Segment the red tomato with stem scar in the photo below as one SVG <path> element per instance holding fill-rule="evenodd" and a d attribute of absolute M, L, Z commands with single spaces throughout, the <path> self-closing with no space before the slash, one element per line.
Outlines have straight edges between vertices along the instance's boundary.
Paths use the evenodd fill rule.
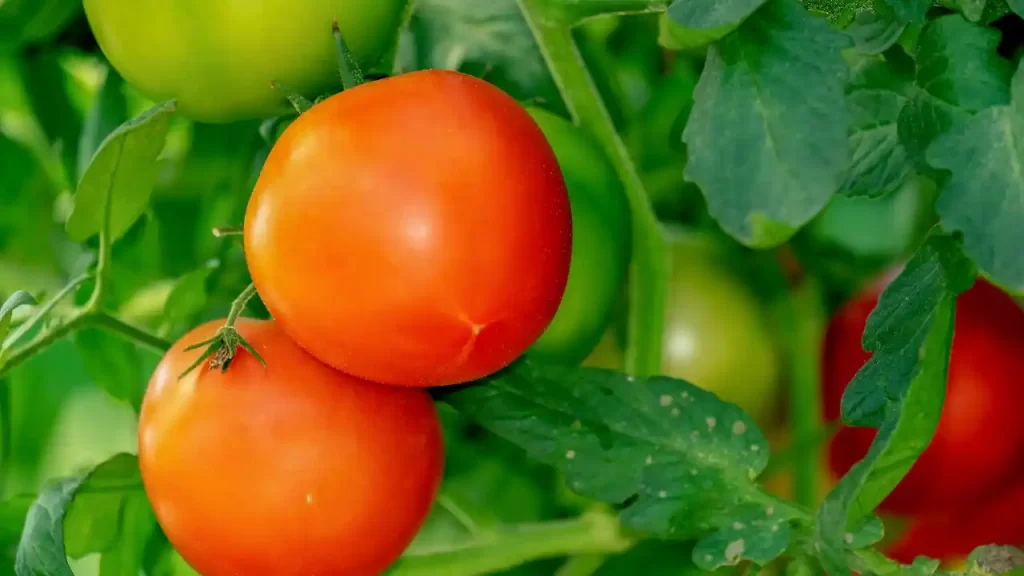
<path fill-rule="evenodd" d="M 434 70 L 401 75 L 359 86 L 320 102 L 289 126 L 270 153 L 247 207 L 244 241 L 249 268 L 260 295 L 284 332 L 321 361 L 358 377 L 387 384 L 422 387 L 461 383 L 487 376 L 514 361 L 544 332 L 559 306 L 567 282 L 572 244 L 570 205 L 560 166 L 542 131 L 520 104 L 491 84 L 465 74 Z"/>

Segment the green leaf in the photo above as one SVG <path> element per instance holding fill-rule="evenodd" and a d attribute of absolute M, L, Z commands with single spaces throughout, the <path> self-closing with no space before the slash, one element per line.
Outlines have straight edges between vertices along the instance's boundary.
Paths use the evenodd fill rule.
<path fill-rule="evenodd" d="M 6 0 L 0 3 L 0 52 L 18 48 L 24 45 L 48 40 L 54 37 L 82 11 L 82 0 Z"/>
<path fill-rule="evenodd" d="M 879 431 L 866 456 L 830 492 L 818 511 L 817 544 L 826 573 L 838 575 L 850 574 L 844 548 L 856 539 L 849 529 L 872 511 L 900 481 L 929 443 L 941 414 L 952 339 L 956 297 L 973 283 L 972 264 L 963 254 L 958 241 L 950 236 L 933 233 L 912 258 L 898 277 L 883 291 L 877 306 L 868 319 L 863 341 L 864 350 L 874 354 L 854 377 L 843 396 L 841 408 L 844 421 L 855 426 L 879 427 Z"/>
<path fill-rule="evenodd" d="M 8 334 L 12 321 L 13 313 L 18 307 L 29 305 L 36 305 L 37 301 L 32 295 L 25 291 L 19 290 L 10 296 L 0 307 L 0 345 L 2 345 Z"/>
<path fill-rule="evenodd" d="M 91 470 L 73 477 L 49 482 L 31 506 L 17 552 L 16 569 L 18 576 L 74 576 L 67 562 L 69 552 L 76 555 L 105 550 L 112 545 L 121 510 L 115 506 L 113 499 L 123 500 L 134 494 L 141 494 L 142 487 L 136 456 L 120 453 Z"/>
<path fill-rule="evenodd" d="M 706 570 L 715 570 L 724 566 L 736 565 L 740 559 L 749 559 L 760 565 L 765 565 L 783 553 L 789 545 L 792 531 L 787 520 L 773 516 L 767 516 L 763 509 L 741 517 L 718 532 L 700 541 L 694 548 L 693 557 L 696 566 Z"/>
<path fill-rule="evenodd" d="M 1024 71 L 1019 69 L 1013 80 L 1013 100 L 1010 105 L 989 108 L 963 120 L 933 142 L 926 157 L 933 166 L 951 171 L 951 176 L 942 190 L 936 208 L 944 228 L 963 232 L 965 250 L 975 261 L 983 273 L 996 283 L 1016 293 L 1024 293 L 1024 227 L 1020 226 L 1024 219 L 1024 88 Z"/>
<path fill-rule="evenodd" d="M 735 29 L 735 24 L 712 29 L 694 29 L 684 27 L 675 22 L 666 14 L 662 14 L 659 18 L 659 31 L 658 42 L 664 48 L 675 51 L 690 50 L 703 47 L 717 41 Z"/>
<path fill-rule="evenodd" d="M 768 444 L 759 429 L 737 406 L 720 401 L 715 395 L 686 382 L 665 377 L 641 379 L 605 370 L 554 366 L 523 360 L 475 385 L 449 394 L 444 400 L 487 429 L 525 449 L 530 456 L 554 466 L 566 475 L 569 488 L 585 496 L 613 504 L 627 503 L 620 517 L 624 524 L 639 531 L 681 539 L 708 537 L 701 547 L 713 556 L 707 564 L 736 562 L 745 557 L 762 562 L 779 543 L 735 543 L 735 522 L 784 523 L 794 518 L 795 512 L 761 490 L 755 479 L 768 463 Z M 705 563 L 702 555 L 694 562 Z"/>
<path fill-rule="evenodd" d="M 907 24 L 890 14 L 869 11 L 858 14 L 846 31 L 850 36 L 859 52 L 868 55 L 877 55 L 882 53 L 897 42 Z"/>
<path fill-rule="evenodd" d="M 846 100 L 852 116 L 852 130 L 850 134 L 850 144 L 853 151 L 853 162 L 840 191 L 843 195 L 877 197 L 899 190 L 913 170 L 913 164 L 898 137 L 898 118 L 910 94 L 912 78 L 887 61 L 870 60 L 854 72 L 855 76 L 847 93 Z"/>
<path fill-rule="evenodd" d="M 849 112 L 835 103 L 841 100 L 848 69 L 839 52 L 850 43 L 848 38 L 805 11 L 796 0 L 773 0 L 711 50 L 695 94 L 695 104 L 683 136 L 690 155 L 685 177 L 702 188 L 711 214 L 727 232 L 745 244 L 765 248 L 783 242 L 822 209 L 841 184 L 850 163 Z"/>
<path fill-rule="evenodd" d="M 140 492 L 126 497 L 121 510 L 119 539 L 112 546 L 103 552 L 100 563 L 99 576 L 137 576 L 142 568 L 145 560 L 147 542 L 157 527 L 156 520 L 145 494 Z"/>
<path fill-rule="evenodd" d="M 417 0 L 409 25 L 404 57 L 400 67 L 404 71 L 433 68 L 455 70 L 482 76 L 520 101 L 539 100 L 554 107 L 553 111 L 560 113 L 561 97 L 529 28 L 515 0 L 488 0 L 484 2 L 467 2 L 463 0 Z"/>
<path fill-rule="evenodd" d="M 667 13 L 677 24 L 690 29 L 714 29 L 738 24 L 748 17 L 765 4 L 767 0 L 677 0 L 667 9 Z"/>
<path fill-rule="evenodd" d="M 174 109 L 174 101 L 156 105 L 136 118 L 120 126 L 103 141 L 82 177 L 74 199 L 74 207 L 67 224 L 67 233 L 72 240 L 83 241 L 100 232 L 104 227 L 104 220 L 108 218 L 111 241 L 120 238 L 145 210 L 158 172 L 157 157 L 163 149 L 169 126 L 169 118 Z"/>
<path fill-rule="evenodd" d="M 73 339 L 79 351 L 84 366 L 91 379 L 113 397 L 129 404 L 138 412 L 140 408 L 146 382 L 138 349 L 135 345 L 100 328 L 84 328 L 75 332 Z"/>
<path fill-rule="evenodd" d="M 219 261 L 211 261 L 201 268 L 188 273 L 178 279 L 167 298 L 164 307 L 164 320 L 171 324 L 188 321 L 204 310 L 208 301 L 207 282 L 212 272 L 219 267 Z"/>
<path fill-rule="evenodd" d="M 16 557 L 15 569 L 18 576 L 74 576 L 67 562 L 64 550 L 63 518 L 75 492 L 84 480 L 86 476 L 80 476 L 49 483 L 30 508 Z"/>
<path fill-rule="evenodd" d="M 928 11 L 934 4 L 933 0 L 877 0 L 876 5 L 876 11 L 890 13 L 898 21 L 906 23 L 919 23 L 924 22 Z"/>
<path fill-rule="evenodd" d="M 988 545 L 977 548 L 969 555 L 964 573 L 968 576 L 992 576 L 1019 570 L 1024 567 L 1024 551 L 1013 546 L 997 545 Z"/>
<path fill-rule="evenodd" d="M 846 27 L 855 18 L 856 14 L 872 9 L 874 0 L 802 0 L 807 9 L 815 13 L 824 15 L 830 23 L 840 29 Z"/>
<path fill-rule="evenodd" d="M 902 111 L 898 121 L 899 138 L 909 153 L 921 166 L 925 166 L 925 153 L 932 141 L 952 127 L 954 123 L 988 107 L 1003 105 L 1009 103 L 1009 84 L 1013 71 L 1012 64 L 996 53 L 1001 36 L 996 30 L 969 23 L 956 14 L 939 17 L 924 28 L 918 41 L 916 83 L 918 90 Z"/>
<path fill-rule="evenodd" d="M 1024 16 L 1024 0 L 1007 0 L 1008 7 L 1015 13 L 1020 16 Z"/>
<path fill-rule="evenodd" d="M 21 63 L 21 71 L 29 104 L 50 145 L 58 151 L 68 180 L 74 177 L 78 142 L 82 126 L 80 114 L 73 103 L 70 88 L 69 75 L 62 65 L 62 54 L 52 47 L 36 53 L 26 54 Z"/>
<path fill-rule="evenodd" d="M 105 79 L 89 111 L 82 129 L 78 150 L 76 178 L 76 182 L 83 177 L 93 157 L 105 138 L 119 126 L 128 119 L 127 101 L 123 91 L 124 82 L 117 72 L 112 68 L 108 67 Z"/>
<path fill-rule="evenodd" d="M 14 566 L 18 545 L 28 512 L 35 498 L 29 495 L 19 495 L 8 498 L 0 504 L 0 564 L 7 566 Z M 0 572 L 0 574 L 13 574 L 13 570 L 9 572 Z"/>
<path fill-rule="evenodd" d="M 978 22 L 982 20 L 988 6 L 988 0 L 953 0 L 952 3 L 962 13 L 964 17 L 973 22 Z"/>

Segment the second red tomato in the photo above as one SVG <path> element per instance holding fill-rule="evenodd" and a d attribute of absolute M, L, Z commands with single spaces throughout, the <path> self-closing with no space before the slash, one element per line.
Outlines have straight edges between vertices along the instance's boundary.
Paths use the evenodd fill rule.
<path fill-rule="evenodd" d="M 916 516 L 926 514 L 947 515 L 970 509 L 1019 477 L 1024 456 L 1024 429 L 1019 422 L 1019 412 L 1024 390 L 1020 385 L 1020 377 L 1024 370 L 1024 313 L 1008 296 L 992 285 L 981 280 L 958 299 L 945 402 L 938 427 L 931 443 L 898 486 L 881 506 L 882 511 Z M 861 348 L 861 339 L 867 318 L 877 302 L 880 286 L 846 304 L 832 320 L 827 333 L 824 362 L 826 417 L 830 420 L 838 420 L 841 397 L 847 384 L 870 356 Z M 830 465 L 837 474 L 843 474 L 866 454 L 875 434 L 875 429 L 846 427 L 840 430 L 830 446 Z"/>
<path fill-rule="evenodd" d="M 541 335 L 558 309 L 568 277 L 572 241 L 569 199 L 557 159 L 539 127 L 514 99 L 482 80 L 450 71 L 423 71 L 372 82 L 327 99 L 299 117 L 280 138 L 268 158 L 249 203 L 245 221 L 245 245 L 248 264 L 258 292 L 284 331 L 309 352 L 336 368 L 362 378 L 393 385 L 432 386 L 467 382 L 497 371 L 518 357 Z"/>

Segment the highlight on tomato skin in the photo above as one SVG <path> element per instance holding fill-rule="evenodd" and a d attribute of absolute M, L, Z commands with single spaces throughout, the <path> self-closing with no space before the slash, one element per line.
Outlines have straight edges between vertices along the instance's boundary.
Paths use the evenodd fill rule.
<path fill-rule="evenodd" d="M 933 516 L 963 518 L 1019 477 L 1024 456 L 1024 427 L 1019 426 L 1019 408 L 1024 391 L 1019 384 L 1024 368 L 1024 313 L 1008 295 L 981 279 L 958 299 L 945 402 L 939 424 L 931 443 L 901 482 L 879 508 L 886 513 L 919 517 Z M 825 339 L 823 365 L 825 416 L 830 421 L 838 421 L 841 398 L 845 387 L 870 356 L 860 345 L 866 321 L 890 275 L 843 306 L 831 320 Z M 835 475 L 843 474 L 866 454 L 876 432 L 873 428 L 842 427 L 829 445 L 829 464 Z"/>
<path fill-rule="evenodd" d="M 186 335 L 167 353 L 152 376 L 142 407 L 139 426 L 139 461 L 146 492 L 163 532 L 185 560 L 204 576 L 263 574 L 305 576 L 311 574 L 378 575 L 400 556 L 426 519 L 441 481 L 445 453 L 437 413 L 431 399 L 422 390 L 384 386 L 357 379 L 324 365 L 295 345 L 273 321 L 238 319 L 237 330 L 268 361 L 265 369 L 251 354 L 240 353 L 225 372 L 204 366 L 179 379 L 179 375 L 201 351 L 184 352 L 186 345 L 209 338 L 224 321 L 206 323 Z"/>
<path fill-rule="evenodd" d="M 247 207 L 244 239 L 246 259 L 259 294 L 285 333 L 323 362 L 360 378 L 392 385 L 422 387 L 462 383 L 484 377 L 508 365 L 538 339 L 554 317 L 565 291 L 571 258 L 572 228 L 569 198 L 557 159 L 540 128 L 520 104 L 491 84 L 458 72 L 431 70 L 394 76 L 349 89 L 314 106 L 286 129 L 268 156 Z"/>

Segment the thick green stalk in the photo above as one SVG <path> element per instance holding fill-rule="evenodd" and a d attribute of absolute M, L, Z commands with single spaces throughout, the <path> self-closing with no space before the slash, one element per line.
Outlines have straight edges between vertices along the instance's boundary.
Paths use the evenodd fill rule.
<path fill-rule="evenodd" d="M 576 123 L 596 138 L 608 155 L 624 185 L 631 209 L 633 234 L 630 286 L 628 342 L 626 352 L 626 371 L 643 376 L 660 373 L 665 302 L 669 263 L 664 235 L 632 159 L 617 132 L 572 35 L 571 20 L 565 20 L 566 15 L 597 14 L 604 8 L 630 6 L 634 7 L 664 5 L 668 3 L 593 0 L 592 2 L 559 0 L 519 0 L 520 6 L 543 54 L 564 100 Z"/>
<path fill-rule="evenodd" d="M 794 497 L 799 504 L 810 507 L 816 507 L 820 468 L 819 447 L 823 428 L 821 370 L 820 364 L 822 340 L 826 317 L 825 308 L 820 286 L 813 279 L 806 279 L 789 295 L 788 312 L 790 322 L 786 327 L 788 365 L 791 379 L 790 396 L 790 410 L 792 430 L 792 445 L 797 448 L 794 466 Z"/>

